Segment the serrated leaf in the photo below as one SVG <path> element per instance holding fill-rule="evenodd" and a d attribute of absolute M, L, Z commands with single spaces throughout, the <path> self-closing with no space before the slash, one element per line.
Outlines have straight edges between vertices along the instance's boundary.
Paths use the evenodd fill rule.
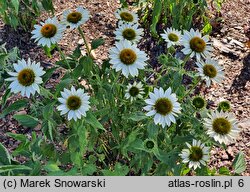
<path fill-rule="evenodd" d="M 21 125 L 31 128 L 33 128 L 37 126 L 39 122 L 39 120 L 38 119 L 33 117 L 29 115 L 25 115 L 19 114 L 21 115 L 14 115 L 13 118 L 18 121 Z"/>
<path fill-rule="evenodd" d="M 43 110 L 42 114 L 43 112 L 43 117 L 46 121 L 47 120 L 52 116 L 54 111 L 53 112 L 53 108 L 56 102 L 51 102 L 53 103 L 50 103 L 45 106 L 44 106 Z"/>
<path fill-rule="evenodd" d="M 239 174 L 245 171 L 246 169 L 246 163 L 244 153 L 241 151 L 240 151 L 235 158 L 233 162 L 233 167 L 235 171 L 235 173 Z"/>
<path fill-rule="evenodd" d="M 26 100 L 19 100 L 15 102 L 9 106 L 4 110 L 3 111 L 1 115 L 0 114 L 0 118 L 6 117 L 4 116 L 14 111 L 17 111 L 22 108 L 27 107 L 28 103 L 28 101 Z"/>

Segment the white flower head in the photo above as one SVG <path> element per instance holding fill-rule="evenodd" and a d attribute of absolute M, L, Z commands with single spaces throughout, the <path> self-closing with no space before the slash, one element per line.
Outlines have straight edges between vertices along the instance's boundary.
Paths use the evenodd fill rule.
<path fill-rule="evenodd" d="M 150 98 L 145 100 L 145 101 L 148 105 L 143 109 L 149 112 L 145 115 L 150 116 L 154 116 L 154 123 L 162 125 L 163 129 L 167 124 L 167 126 L 171 126 L 171 122 L 176 123 L 176 121 L 175 117 L 180 111 L 181 110 L 180 103 L 177 102 L 177 99 L 176 94 L 172 93 L 172 92 L 171 88 L 168 88 L 165 92 L 161 87 L 160 89 L 154 88 L 154 93 L 150 92 L 149 94 Z"/>
<path fill-rule="evenodd" d="M 197 30 L 195 32 L 194 29 L 191 29 L 190 32 L 186 31 L 184 31 L 184 36 L 183 34 L 181 43 L 184 47 L 182 50 L 182 51 L 185 55 L 189 55 L 190 53 L 190 57 L 196 57 L 197 61 L 201 60 L 201 57 L 206 58 L 211 55 L 210 54 L 211 50 L 212 52 L 212 48 L 209 42 L 209 37 L 210 36 L 206 35 L 202 37 L 201 33 Z"/>
<path fill-rule="evenodd" d="M 164 39 L 167 44 L 167 48 L 170 48 L 171 46 L 180 45 L 180 42 L 182 37 L 181 32 L 175 29 L 171 28 L 166 28 L 168 29 L 163 31 L 165 32 L 162 34 L 161 35 L 163 39 Z"/>
<path fill-rule="evenodd" d="M 206 84 L 208 87 L 210 86 L 212 81 L 216 83 L 221 83 L 224 77 L 224 75 L 223 68 L 219 65 L 217 61 L 210 59 L 206 59 L 206 61 L 205 62 L 201 60 L 198 62 L 196 62 L 196 64 L 198 67 L 197 69 L 199 73 L 198 74 L 204 81 L 205 79 Z"/>
<path fill-rule="evenodd" d="M 204 124 L 207 129 L 207 134 L 216 141 L 217 141 L 221 144 L 223 143 L 228 144 L 234 141 L 237 137 L 240 131 L 237 124 L 237 121 L 232 113 L 226 113 L 222 111 L 218 112 L 219 111 L 215 111 L 208 115 L 209 118 L 205 118 L 204 120 L 205 122 Z"/>
<path fill-rule="evenodd" d="M 142 37 L 143 33 L 143 29 L 139 28 L 138 24 L 125 23 L 121 25 L 120 25 L 114 33 L 115 33 L 117 41 L 118 40 L 128 40 L 134 43 L 139 42 Z"/>
<path fill-rule="evenodd" d="M 207 161 L 209 160 L 209 148 L 207 147 L 205 147 L 205 145 L 201 143 L 201 141 L 193 139 L 192 145 L 191 145 L 188 143 L 185 144 L 188 146 L 188 149 L 183 149 L 180 155 L 180 156 L 183 160 L 183 163 L 188 163 L 190 170 L 193 166 L 194 170 L 198 167 L 200 168 L 200 164 L 204 165 L 205 167 Z"/>
<path fill-rule="evenodd" d="M 46 46 L 51 47 L 52 44 L 55 44 L 61 40 L 63 33 L 65 29 L 65 26 L 59 23 L 56 17 L 52 17 L 54 18 L 49 18 L 44 22 L 39 23 L 42 25 L 34 25 L 34 29 L 35 28 L 31 33 L 34 35 L 31 38 L 35 39 L 35 42 L 38 42 L 38 45 Z"/>
<path fill-rule="evenodd" d="M 137 23 L 139 19 L 138 20 L 138 15 L 135 13 L 127 9 L 123 8 L 122 9 L 118 9 L 115 13 L 116 18 L 119 20 L 119 25 L 121 25 L 123 23 Z"/>
<path fill-rule="evenodd" d="M 38 85 L 42 83 L 43 82 L 41 76 L 46 73 L 45 72 L 40 65 L 40 63 L 31 62 L 29 57 L 26 63 L 25 59 L 19 60 L 17 64 L 14 64 L 14 68 L 16 72 L 9 72 L 7 73 L 13 77 L 11 77 L 6 79 L 6 81 L 12 81 L 11 85 L 10 83 L 11 92 L 18 93 L 16 92 L 21 92 L 21 95 L 24 96 L 30 97 L 31 94 L 35 95 L 35 92 L 41 93 Z"/>
<path fill-rule="evenodd" d="M 86 112 L 90 109 L 89 103 L 89 99 L 90 97 L 86 94 L 88 93 L 84 93 L 84 90 L 79 88 L 77 91 L 73 85 L 71 88 L 71 90 L 64 88 L 64 91 L 61 92 L 62 97 L 58 99 L 61 104 L 57 108 L 60 112 L 61 110 L 60 114 L 63 115 L 67 113 L 67 119 L 69 120 L 73 119 L 76 121 L 78 120 L 76 119 L 81 119 L 82 116 L 86 116 Z"/>
<path fill-rule="evenodd" d="M 123 75 L 128 78 L 129 74 L 134 77 L 134 76 L 138 76 L 138 69 L 144 69 L 146 64 L 145 61 L 148 60 L 146 53 L 144 51 L 140 51 L 136 46 L 137 45 L 132 45 L 130 41 L 124 40 L 125 41 L 116 42 L 115 47 L 111 48 L 109 58 L 110 56 L 110 63 L 113 64 L 113 69 L 117 70 L 115 71 L 119 71 L 121 70 Z"/>
<path fill-rule="evenodd" d="M 63 17 L 62 22 L 69 26 L 70 26 L 71 29 L 77 28 L 83 24 L 89 19 L 90 15 L 88 10 L 82 7 L 78 7 L 76 10 L 76 11 L 67 10 L 63 12 Z"/>
<path fill-rule="evenodd" d="M 125 97 L 126 99 L 130 99 L 132 101 L 137 99 L 138 98 L 142 99 L 144 97 L 142 96 L 145 92 L 143 90 L 142 86 L 143 88 L 143 86 L 141 82 L 138 83 L 134 82 L 133 84 L 129 84 L 127 87 Z"/>

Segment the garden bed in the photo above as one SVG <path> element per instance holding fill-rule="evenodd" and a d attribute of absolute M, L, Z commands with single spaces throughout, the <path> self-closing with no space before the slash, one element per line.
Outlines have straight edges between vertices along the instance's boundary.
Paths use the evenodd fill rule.
<path fill-rule="evenodd" d="M 250 72 L 250 48 L 245 45 L 249 39 L 246 32 L 250 26 L 249 10 L 250 0 L 232 0 L 224 2 L 221 11 L 221 21 L 215 25 L 211 38 L 214 48 L 213 55 L 224 68 L 225 74 L 225 78 L 221 84 L 212 85 L 211 87 L 199 90 L 201 95 L 205 95 L 208 103 L 208 108 L 215 109 L 221 97 L 231 102 L 232 112 L 236 115 L 241 132 L 235 143 L 231 144 L 225 149 L 217 147 L 213 147 L 209 164 L 210 167 L 218 169 L 224 166 L 232 170 L 232 162 L 239 151 L 243 151 L 248 168 L 241 174 L 250 176 Z M 63 10 L 83 6 L 90 11 L 91 17 L 82 27 L 83 30 L 87 37 L 88 42 L 98 38 L 104 38 L 105 44 L 97 48 L 92 55 L 98 65 L 109 57 L 109 49 L 114 45 L 115 39 L 114 31 L 117 25 L 114 13 L 120 5 L 118 1 L 109 1 L 95 0 L 91 1 L 85 0 L 65 1 L 57 0 L 53 3 L 56 11 L 55 16 L 61 16 Z M 51 59 L 44 54 L 44 50 L 31 40 L 31 34 L 19 29 L 16 31 L 0 22 L 0 44 L 5 43 L 8 50 L 15 47 L 19 48 L 21 57 L 25 59 L 30 58 L 34 61 L 40 61 L 42 66 L 47 69 L 53 67 L 54 63 L 60 60 L 60 56 L 57 51 L 53 52 Z M 13 114 L 28 114 L 30 111 L 23 110 L 12 113 L 0 119 L 0 142 L 11 152 L 18 146 L 19 142 L 5 134 L 8 132 L 27 135 L 31 136 L 31 131 L 35 131 L 38 135 L 42 135 L 41 125 L 39 125 L 32 130 L 23 126 L 19 125 L 17 121 L 13 119 Z M 68 30 L 66 34 L 59 44 L 65 54 L 70 54 L 79 45 L 81 44 L 82 54 L 86 54 L 84 43 L 76 30 Z M 160 51 L 155 47 L 154 40 L 150 37 L 146 35 L 140 45 L 152 58 L 149 59 L 157 63 L 151 63 L 152 67 L 158 68 L 159 64 L 153 57 L 161 54 L 161 52 L 153 54 L 149 51 Z M 47 89 L 53 87 L 58 84 L 65 73 L 65 70 L 56 70 L 49 81 L 46 85 Z M 15 95 L 7 100 L 7 106 L 21 98 L 21 95 Z M 212 20 L 217 17 L 215 11 L 210 7 L 211 16 Z M 66 127 L 60 127 L 61 134 L 68 131 Z M 17 160 L 22 163 L 27 159 L 18 156 Z M 39 19 L 44 20 L 48 17 L 45 13 Z M 63 144 L 59 143 L 57 147 L 62 151 Z M 0 90 L 0 96 L 3 96 L 5 90 Z"/>

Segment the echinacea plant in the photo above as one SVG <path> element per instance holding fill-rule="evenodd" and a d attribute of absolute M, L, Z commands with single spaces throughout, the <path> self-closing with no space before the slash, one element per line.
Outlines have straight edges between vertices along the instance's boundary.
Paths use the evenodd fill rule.
<path fill-rule="evenodd" d="M 57 17 L 49 18 L 44 22 L 34 26 L 32 39 L 40 46 L 58 51 L 61 58 L 50 68 L 43 69 L 38 61 L 20 59 L 17 63 L 13 63 L 14 72 L 8 69 L 9 77 L 5 79 L 8 89 L 2 99 L 5 104 L 11 93 L 22 94 L 17 96 L 23 98 L 4 109 L 1 118 L 11 112 L 26 108 L 28 114 L 16 114 L 12 117 L 22 125 L 31 128 L 39 127 L 38 132 L 31 131 L 31 137 L 25 135 L 10 133 L 9 136 L 19 140 L 20 144 L 13 152 L 13 156 L 24 156 L 26 160 L 21 166 L 22 174 L 33 175 L 47 174 L 52 175 L 183 175 L 189 174 L 204 175 L 211 175 L 215 174 L 207 165 L 211 148 L 215 146 L 226 148 L 228 144 L 236 141 L 240 131 L 237 121 L 233 114 L 229 112 L 231 106 L 225 101 L 220 102 L 217 110 L 210 106 L 201 92 L 205 82 L 206 88 L 222 82 L 224 77 L 223 67 L 211 56 L 212 48 L 208 35 L 203 36 L 201 32 L 194 29 L 182 31 L 172 27 L 157 31 L 163 39 L 158 46 L 163 46 L 167 44 L 158 58 L 159 66 L 152 68 L 150 64 L 151 58 L 159 55 L 146 54 L 152 50 L 142 50 L 139 43 L 144 37 L 144 33 L 147 29 L 140 28 L 138 15 L 129 9 L 121 8 L 116 11 L 117 27 L 115 34 L 114 43 L 109 52 L 109 59 L 103 61 L 102 65 L 96 63 L 91 54 L 94 49 L 98 49 L 104 42 L 101 38 L 88 43 L 83 28 L 91 22 L 89 11 L 81 6 L 73 10 L 67 10 L 63 12 L 61 22 Z M 83 40 L 86 50 L 84 56 L 80 45 L 70 54 L 66 55 L 65 47 L 61 48 L 60 42 L 62 38 L 70 30 L 75 30 Z M 47 86 L 52 75 L 55 70 L 62 70 L 62 75 L 55 86 Z M 16 161 L 13 170 L 4 171 L 0 169 L 0 174 L 13 175 L 20 175 L 20 167 L 16 167 Z M 7 154 L 5 148 L 0 145 L 0 152 L 4 150 L 4 161 L 8 167 L 12 162 L 11 154 Z M 199 67 L 189 67 L 192 62 Z M 243 158 L 240 153 L 236 158 Z M 181 56 L 180 49 L 185 55 Z M 191 79 L 190 83 L 185 79 Z"/>

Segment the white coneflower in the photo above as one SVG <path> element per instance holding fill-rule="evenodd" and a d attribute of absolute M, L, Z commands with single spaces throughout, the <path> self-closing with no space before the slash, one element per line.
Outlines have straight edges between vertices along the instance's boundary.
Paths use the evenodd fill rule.
<path fill-rule="evenodd" d="M 138 18 L 137 14 L 133 12 L 128 10 L 129 9 L 121 8 L 123 9 L 118 9 L 115 13 L 116 18 L 120 20 L 119 23 L 120 26 L 123 23 L 137 23 L 139 19 Z"/>
<path fill-rule="evenodd" d="M 45 72 L 40 65 L 40 63 L 31 62 L 29 57 L 27 63 L 24 59 L 20 60 L 19 60 L 17 64 L 14 64 L 14 68 L 16 72 L 8 72 L 9 76 L 10 75 L 14 77 L 7 78 L 6 81 L 14 81 L 10 84 L 11 92 L 18 93 L 16 92 L 21 92 L 21 95 L 24 96 L 30 97 L 31 94 L 35 95 L 35 92 L 41 93 L 38 85 L 42 83 L 42 79 L 41 76 L 46 73 Z"/>
<path fill-rule="evenodd" d="M 209 37 L 210 36 L 206 35 L 202 37 L 201 33 L 197 30 L 198 31 L 194 31 L 194 29 L 191 29 L 190 32 L 186 31 L 185 30 L 183 37 L 182 35 L 182 40 L 181 42 L 184 47 L 182 50 L 183 53 L 187 55 L 191 54 L 190 55 L 190 57 L 195 57 L 196 55 L 197 60 L 201 60 L 201 57 L 206 58 L 210 55 L 210 53 L 212 50 L 212 48 L 209 42 Z"/>
<path fill-rule="evenodd" d="M 237 124 L 237 121 L 232 113 L 225 113 L 222 111 L 220 112 L 216 111 L 209 114 L 208 113 L 209 118 L 205 118 L 204 120 L 205 122 L 204 124 L 207 129 L 207 134 L 216 141 L 220 142 L 218 143 L 223 143 L 228 144 L 236 139 L 240 131 Z"/>
<path fill-rule="evenodd" d="M 60 114 L 63 115 L 67 113 L 67 119 L 69 120 L 73 119 L 76 121 L 77 119 L 81 119 L 82 116 L 86 116 L 86 111 L 88 111 L 90 107 L 89 104 L 90 103 L 89 100 L 90 97 L 89 97 L 86 92 L 85 94 L 83 89 L 78 89 L 77 91 L 73 85 L 71 88 L 71 90 L 69 90 L 65 88 L 63 92 L 61 92 L 62 97 L 58 99 L 61 104 L 57 108 L 60 112 L 61 110 Z"/>
<path fill-rule="evenodd" d="M 167 44 L 167 48 L 172 47 L 170 46 L 180 45 L 180 42 L 182 37 L 181 32 L 175 29 L 171 28 L 166 28 L 168 29 L 163 31 L 165 32 L 162 34 L 161 35 L 163 39 L 164 39 Z"/>
<path fill-rule="evenodd" d="M 63 16 L 62 23 L 64 23 L 68 25 L 72 29 L 77 28 L 81 25 L 85 23 L 89 18 L 90 17 L 89 12 L 88 10 L 83 8 L 84 7 L 78 7 L 76 10 L 76 11 L 67 10 L 63 12 Z"/>
<path fill-rule="evenodd" d="M 42 25 L 34 25 L 35 29 L 31 32 L 33 35 L 31 38 L 35 39 L 35 42 L 38 42 L 38 45 L 46 46 L 51 47 L 52 44 L 55 44 L 61 40 L 63 33 L 64 29 L 65 31 L 65 26 L 61 24 L 60 25 L 58 21 L 55 16 L 54 18 L 49 18 L 44 22 L 39 23 Z"/>
<path fill-rule="evenodd" d="M 109 63 L 113 64 L 113 68 L 117 71 L 121 70 L 123 75 L 128 78 L 129 74 L 134 77 L 138 75 L 138 69 L 144 69 L 146 64 L 145 61 L 148 60 L 146 53 L 144 51 L 140 51 L 136 46 L 137 45 L 132 45 L 130 41 L 124 40 L 125 41 L 116 42 L 115 47 L 111 48 L 109 57 L 111 58 Z"/>
<path fill-rule="evenodd" d="M 144 97 L 142 96 L 145 92 L 143 90 L 142 86 L 143 88 L 143 86 L 141 82 L 138 83 L 134 82 L 133 84 L 129 84 L 127 87 L 126 94 L 125 93 L 125 98 L 128 99 L 130 98 L 131 101 L 136 100 L 138 98 L 142 99 Z"/>
<path fill-rule="evenodd" d="M 206 61 L 205 62 L 201 60 L 202 61 L 196 62 L 196 64 L 198 67 L 197 69 L 199 73 L 198 75 L 201 76 L 202 79 L 205 80 L 206 84 L 208 87 L 210 86 L 212 81 L 216 83 L 221 83 L 222 79 L 223 81 L 224 75 L 223 68 L 214 60 L 210 59 L 206 59 Z"/>
<path fill-rule="evenodd" d="M 125 40 L 125 39 L 130 41 L 134 43 L 140 41 L 140 40 L 142 37 L 143 33 L 143 29 L 139 28 L 138 24 L 125 23 L 119 26 L 119 28 L 113 33 L 116 35 L 116 39 L 119 40 Z"/>
<path fill-rule="evenodd" d="M 145 115 L 150 116 L 154 116 L 154 120 L 155 124 L 160 124 L 164 129 L 165 125 L 170 126 L 171 122 L 176 123 L 176 121 L 174 116 L 177 116 L 177 113 L 180 113 L 181 108 L 180 105 L 177 101 L 177 99 L 176 94 L 172 93 L 171 88 L 168 88 L 165 92 L 161 87 L 160 89 L 154 88 L 154 93 L 150 92 L 149 94 L 150 98 L 145 100 L 145 101 L 148 105 L 143 108 L 147 111 L 150 111 Z"/>
<path fill-rule="evenodd" d="M 189 164 L 189 168 L 194 168 L 194 171 L 198 166 L 200 169 L 200 164 L 206 165 L 206 161 L 210 160 L 209 159 L 209 149 L 208 147 L 204 147 L 206 146 L 200 142 L 202 141 L 198 141 L 194 139 L 193 140 L 192 145 L 191 145 L 188 143 L 185 144 L 188 146 L 188 149 L 183 149 L 180 155 L 183 160 L 183 163 L 187 163 Z"/>

